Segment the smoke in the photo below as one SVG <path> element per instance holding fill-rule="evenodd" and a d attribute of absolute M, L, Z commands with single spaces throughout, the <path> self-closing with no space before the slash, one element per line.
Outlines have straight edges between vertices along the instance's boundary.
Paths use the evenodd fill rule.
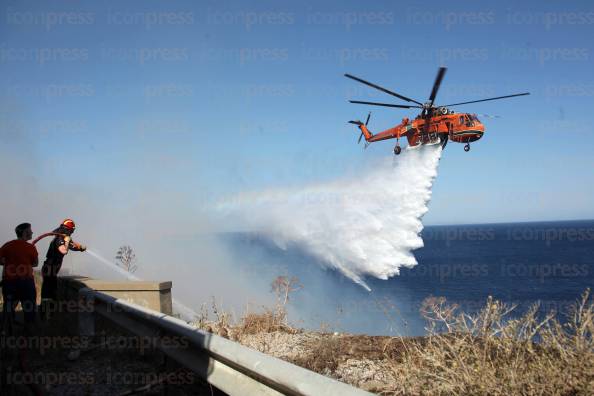
<path fill-rule="evenodd" d="M 94 257 L 97 261 L 103 264 L 108 268 L 114 273 L 118 274 L 120 278 L 130 281 L 141 281 L 142 279 L 129 272 L 90 249 L 88 249 L 87 253 Z M 192 309 L 178 300 L 172 297 L 173 310 L 177 313 L 181 315 L 181 317 L 187 320 L 191 320 L 200 315 L 196 311 Z"/>
<path fill-rule="evenodd" d="M 418 264 L 412 252 L 424 245 L 419 234 L 423 227 L 421 219 L 428 209 L 427 205 L 431 197 L 431 186 L 436 175 L 442 147 L 437 145 L 405 150 L 397 159 L 384 158 L 358 178 L 302 187 L 298 189 L 281 189 L 242 194 L 218 206 L 219 210 L 230 219 L 240 219 L 240 227 L 247 227 L 270 239 L 282 249 L 295 245 L 317 258 L 325 265 L 335 269 L 370 291 L 364 279 L 368 275 L 384 280 L 398 274 L 401 267 L 411 267 Z"/>
<path fill-rule="evenodd" d="M 132 245 L 137 257 L 138 271 L 134 274 L 142 279 L 158 281 L 172 281 L 174 297 L 194 310 L 214 296 L 219 304 L 238 311 L 249 301 L 264 303 L 272 298 L 267 289 L 257 290 L 236 275 L 235 264 L 224 247 L 216 239 L 217 226 L 202 209 L 191 192 L 166 191 L 162 184 L 154 185 L 162 174 L 154 173 L 148 182 L 146 166 L 118 171 L 112 181 L 96 180 L 94 162 L 103 160 L 98 156 L 87 162 L 68 161 L 56 162 L 54 154 L 43 145 L 43 136 L 28 127 L 11 127 L 22 125 L 28 114 L 16 106 L 0 108 L 0 215 L 0 245 L 14 238 L 14 226 L 25 221 L 32 223 L 35 236 L 54 229 L 65 218 L 73 218 L 77 225 L 73 239 L 86 245 L 91 249 L 85 253 L 70 252 L 64 261 L 63 274 L 70 272 L 100 279 L 124 279 L 113 264 L 118 248 L 123 245 Z M 89 168 L 88 178 L 68 179 L 69 170 Z M 36 245 L 42 264 L 51 238 L 45 238 Z M 51 136 L 55 141 L 68 139 L 63 137 Z"/>

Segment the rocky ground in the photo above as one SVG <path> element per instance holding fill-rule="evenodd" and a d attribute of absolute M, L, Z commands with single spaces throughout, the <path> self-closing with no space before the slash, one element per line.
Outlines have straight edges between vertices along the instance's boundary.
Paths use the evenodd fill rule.
<path fill-rule="evenodd" d="M 282 331 L 276 331 L 270 333 L 248 334 L 239 336 L 237 340 L 242 344 L 249 347 L 355 386 L 373 392 L 378 392 L 394 386 L 396 382 L 390 363 L 399 353 L 404 346 L 402 339 L 390 337 L 378 337 L 332 333 L 299 332 L 293 333 Z"/>

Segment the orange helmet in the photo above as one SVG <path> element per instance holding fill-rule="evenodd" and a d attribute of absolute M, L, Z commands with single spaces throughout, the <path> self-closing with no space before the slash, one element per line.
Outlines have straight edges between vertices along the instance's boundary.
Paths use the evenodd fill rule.
<path fill-rule="evenodd" d="M 71 219 L 65 219 L 62 223 L 61 225 L 66 228 L 70 230 L 74 230 L 75 228 L 75 224 L 73 220 Z"/>

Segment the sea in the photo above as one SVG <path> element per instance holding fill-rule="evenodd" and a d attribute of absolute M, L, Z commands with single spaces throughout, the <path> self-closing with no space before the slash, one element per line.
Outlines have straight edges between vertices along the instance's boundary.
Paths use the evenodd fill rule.
<path fill-rule="evenodd" d="M 227 233 L 220 237 L 235 257 L 237 264 L 237 273 L 253 286 L 274 294 L 271 288 L 272 280 L 281 275 L 294 280 L 288 303 L 289 319 L 295 326 L 316 330 L 383 335 L 417 336 L 426 334 L 428 323 L 421 312 L 424 302 L 437 298 L 470 315 L 476 314 L 490 297 L 514 307 L 510 315 L 521 315 L 535 305 L 540 316 L 552 311 L 562 323 L 569 320 L 573 306 L 583 293 L 594 286 L 594 220 L 467 225 L 427 226 L 422 231 L 424 246 L 414 251 L 418 264 L 411 268 L 401 268 L 400 274 L 387 279 L 365 278 L 369 291 L 331 267 L 306 253 L 298 245 L 279 247 L 265 237 L 252 233 Z"/>

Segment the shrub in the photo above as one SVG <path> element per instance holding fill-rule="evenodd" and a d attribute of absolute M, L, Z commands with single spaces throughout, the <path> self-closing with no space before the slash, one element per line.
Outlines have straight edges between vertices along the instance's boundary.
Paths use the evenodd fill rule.
<path fill-rule="evenodd" d="M 408 342 L 397 362 L 394 358 L 391 365 L 398 379 L 398 388 L 386 389 L 385 393 L 396 394 L 456 395 L 460 394 L 489 395 L 509 395 L 513 394 L 532 395 L 585 395 L 594 394 L 594 306 L 588 289 L 575 304 L 565 324 L 559 322 L 554 311 L 539 318 L 537 304 L 522 315 L 513 317 L 515 308 L 489 298 L 484 308 L 473 316 L 459 311 L 459 307 L 447 304 L 444 298 L 433 298 L 425 300 L 421 311 L 428 321 L 428 336 L 421 342 Z"/>

